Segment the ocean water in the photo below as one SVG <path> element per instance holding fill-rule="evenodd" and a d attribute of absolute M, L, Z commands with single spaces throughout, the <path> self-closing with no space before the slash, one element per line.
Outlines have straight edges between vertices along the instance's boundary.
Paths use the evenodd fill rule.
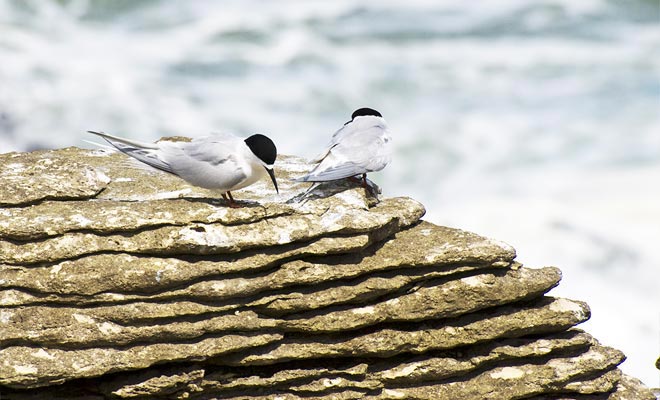
<path fill-rule="evenodd" d="M 624 350 L 628 357 L 621 369 L 652 386 L 660 386 L 660 376 L 653 363 L 660 353 L 660 4 L 655 0 L 540 0 L 489 0 L 476 3 L 441 0 L 320 1 L 198 0 L 189 2 L 157 0 L 0 0 L 0 152 L 87 145 L 85 130 L 93 129 L 149 141 L 165 135 L 199 136 L 215 131 L 231 131 L 239 134 L 266 133 L 275 140 L 281 153 L 313 156 L 356 107 L 368 106 L 378 109 L 389 122 L 396 149 L 392 165 L 372 177 L 388 196 L 411 196 L 426 204 L 428 221 L 473 231 L 508 242 L 518 250 L 518 260 L 530 266 L 556 265 L 564 271 L 563 283 L 551 293 L 589 302 L 593 318 L 582 326 L 605 344 Z"/>

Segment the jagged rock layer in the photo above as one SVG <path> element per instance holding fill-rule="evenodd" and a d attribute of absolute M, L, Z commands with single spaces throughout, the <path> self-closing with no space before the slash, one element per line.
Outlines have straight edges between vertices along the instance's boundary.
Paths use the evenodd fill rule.
<path fill-rule="evenodd" d="M 376 199 L 348 181 L 323 185 L 302 201 L 300 195 L 307 187 L 287 180 L 306 171 L 302 160 L 280 156 L 277 172 L 281 190 L 279 197 L 265 180 L 235 194 L 245 207 L 232 210 L 214 193 L 189 186 L 172 176 L 136 167 L 122 155 L 71 148 L 56 151 L 0 154 L 0 393 L 2 399 L 233 398 L 253 399 L 472 398 L 574 398 L 595 399 L 654 398 L 638 381 L 622 375 L 616 366 L 625 358 L 619 351 L 600 345 L 593 337 L 573 327 L 590 317 L 586 303 L 545 295 L 560 282 L 560 271 L 552 267 L 532 269 L 515 262 L 515 251 L 508 245 L 467 232 L 423 222 L 424 206 L 409 198 Z"/>

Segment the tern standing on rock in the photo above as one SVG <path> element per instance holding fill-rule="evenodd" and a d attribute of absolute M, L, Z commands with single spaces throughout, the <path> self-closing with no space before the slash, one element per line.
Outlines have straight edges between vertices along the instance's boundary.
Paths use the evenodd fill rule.
<path fill-rule="evenodd" d="M 310 162 L 317 164 L 308 174 L 294 180 L 300 182 L 322 182 L 355 177 L 361 175 L 363 187 L 367 188 L 366 174 L 369 172 L 380 171 L 391 161 L 391 141 L 386 122 L 379 112 L 370 108 L 361 108 L 353 112 L 351 120 L 333 134 L 332 139 L 323 152 Z"/>
<path fill-rule="evenodd" d="M 273 169 L 277 154 L 276 145 L 266 135 L 256 134 L 244 139 L 228 134 L 198 138 L 188 142 L 161 141 L 156 143 L 144 143 L 114 136 L 102 132 L 88 131 L 103 138 L 120 151 L 154 168 L 176 175 L 192 185 L 208 189 L 220 190 L 224 199 L 229 202 L 230 207 L 238 207 L 230 192 L 246 187 L 269 174 L 277 192 L 279 193 Z"/>

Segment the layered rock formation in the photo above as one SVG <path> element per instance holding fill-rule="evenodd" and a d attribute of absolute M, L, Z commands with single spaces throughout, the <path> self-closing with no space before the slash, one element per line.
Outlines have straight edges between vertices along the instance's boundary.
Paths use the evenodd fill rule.
<path fill-rule="evenodd" d="M 245 207 L 229 209 L 217 194 L 189 186 L 172 176 L 134 166 L 124 155 L 70 148 L 54 151 L 0 155 L 0 399 L 137 399 L 141 398 L 196 399 L 234 398 L 253 399 L 403 399 L 522 399 L 612 399 L 653 398 L 651 392 L 616 368 L 625 357 L 574 326 L 590 318 L 586 303 L 546 295 L 561 280 L 560 270 L 552 267 L 533 269 L 518 264 L 511 246 L 467 232 L 423 222 L 424 206 L 409 198 L 374 199 L 348 181 L 320 186 L 305 201 L 297 201 L 307 186 L 288 181 L 307 169 L 301 159 L 281 156 L 276 167 L 282 193 L 277 196 L 266 180 L 235 194 Z"/>

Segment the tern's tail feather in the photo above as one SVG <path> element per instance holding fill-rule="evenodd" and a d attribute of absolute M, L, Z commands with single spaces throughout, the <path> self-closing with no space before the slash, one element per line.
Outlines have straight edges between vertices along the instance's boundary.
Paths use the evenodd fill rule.
<path fill-rule="evenodd" d="M 141 162 L 153 167 L 170 173 L 174 173 L 169 163 L 166 162 L 160 158 L 158 152 L 159 148 L 157 144 L 140 142 L 118 137 L 101 132 L 91 131 L 87 131 L 103 138 L 118 150 L 125 154 L 134 158 Z"/>
<path fill-rule="evenodd" d="M 108 141 L 111 144 L 116 147 L 117 147 L 115 143 L 120 143 L 134 148 L 151 149 L 155 150 L 159 147 L 154 143 L 141 142 L 128 139 L 111 135 L 103 132 L 94 131 L 90 131 L 87 132 L 101 137 Z"/>

